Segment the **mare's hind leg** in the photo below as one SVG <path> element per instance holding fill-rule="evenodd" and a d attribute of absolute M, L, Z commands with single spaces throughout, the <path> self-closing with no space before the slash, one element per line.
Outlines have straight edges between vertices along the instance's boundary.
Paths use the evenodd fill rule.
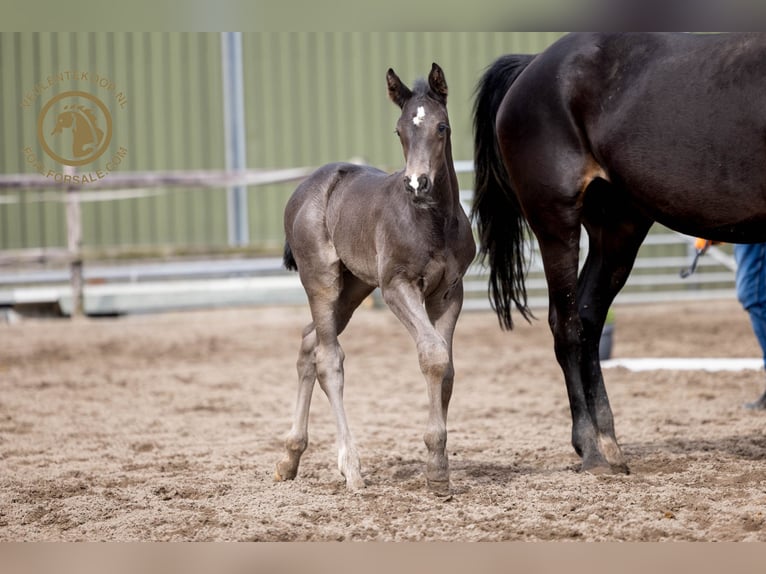
<path fill-rule="evenodd" d="M 550 299 L 549 320 L 554 339 L 555 354 L 565 376 L 572 417 L 572 444 L 582 459 L 582 470 L 593 472 L 627 472 L 627 466 L 615 437 L 613 418 L 598 358 L 598 342 L 609 305 L 628 277 L 636 254 L 651 222 L 622 202 L 620 192 L 600 179 L 585 192 L 585 201 L 578 207 L 565 201 L 549 202 L 545 205 L 525 206 L 533 215 L 530 222 L 537 236 L 544 264 Z M 579 240 L 581 219 L 589 231 L 591 251 L 578 281 Z"/>
<path fill-rule="evenodd" d="M 424 439 L 428 452 L 426 475 L 428 489 L 439 495 L 446 495 L 450 493 L 449 472 L 446 445 L 447 436 L 446 425 L 447 408 L 451 394 L 454 374 L 451 352 L 451 339 L 462 302 L 462 289 L 442 305 L 435 305 L 429 301 L 428 313 L 424 307 L 422 295 L 419 289 L 410 283 L 399 281 L 383 288 L 384 299 L 394 314 L 404 325 L 416 343 L 420 368 L 426 380 L 429 400 L 429 417 Z M 439 325 L 438 329 L 432 323 L 433 318 Z"/>
<path fill-rule="evenodd" d="M 580 230 L 579 223 L 559 237 L 536 232 L 544 265 L 549 294 L 549 323 L 554 339 L 555 356 L 564 374 L 572 418 L 572 443 L 576 451 L 582 458 L 582 469 L 597 472 L 612 471 L 610 466 L 600 447 L 596 425 L 589 408 L 581 366 L 583 359 L 583 326 L 578 312 L 576 296 Z"/>
<path fill-rule="evenodd" d="M 598 433 L 599 449 L 614 472 L 628 472 L 628 467 L 615 436 L 613 417 L 608 398 L 598 355 L 598 344 L 609 307 L 629 276 L 639 249 L 652 223 L 627 202 L 619 190 L 602 180 L 596 180 L 587 191 L 583 212 L 583 222 L 589 235 L 589 247 L 587 259 L 579 277 L 577 298 L 583 331 L 582 377 L 587 404 Z"/>
<path fill-rule="evenodd" d="M 554 179 L 544 182 L 529 182 L 520 192 L 523 206 L 528 216 L 528 220 L 537 238 L 543 262 L 549 295 L 549 324 L 553 335 L 555 356 L 564 374 L 572 419 L 572 443 L 576 451 L 582 458 L 582 469 L 597 472 L 612 472 L 611 467 L 600 446 L 598 430 L 589 405 L 584 378 L 588 376 L 583 367 L 584 352 L 583 337 L 584 329 L 578 310 L 577 294 L 581 209 L 578 190 L 580 185 L 575 177 L 562 172 L 555 164 L 548 169 L 540 169 L 539 173 Z"/>

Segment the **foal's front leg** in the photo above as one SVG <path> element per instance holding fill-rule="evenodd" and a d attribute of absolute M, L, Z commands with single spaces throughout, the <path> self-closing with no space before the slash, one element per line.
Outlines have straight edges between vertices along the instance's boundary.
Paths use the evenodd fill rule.
<path fill-rule="evenodd" d="M 453 340 L 456 324 L 462 309 L 464 294 L 462 279 L 452 286 L 446 294 L 439 293 L 431 299 L 426 301 L 426 310 L 431 321 L 447 345 L 451 365 L 453 365 Z M 446 422 L 448 408 L 452 393 L 454 375 L 454 371 L 451 377 L 445 379 L 442 385 L 442 399 L 443 415 Z"/>
<path fill-rule="evenodd" d="M 416 343 L 420 368 L 426 380 L 429 400 L 429 416 L 424 439 L 428 452 L 426 468 L 427 487 L 437 495 L 448 495 L 450 490 L 448 457 L 446 447 L 447 436 L 446 423 L 447 408 L 451 393 L 454 373 L 449 343 L 432 324 L 424 307 L 422 295 L 417 288 L 405 281 L 390 286 L 383 291 L 384 299 L 392 311 L 408 330 Z M 447 331 L 451 334 L 454 324 Z"/>

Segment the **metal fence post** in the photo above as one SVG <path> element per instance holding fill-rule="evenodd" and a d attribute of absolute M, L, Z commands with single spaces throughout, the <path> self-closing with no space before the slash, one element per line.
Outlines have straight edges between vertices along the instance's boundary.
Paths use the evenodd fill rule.
<path fill-rule="evenodd" d="M 242 38 L 240 32 L 221 32 L 222 46 L 223 94 L 226 167 L 227 171 L 238 172 L 246 169 L 245 128 L 242 57 Z M 241 246 L 249 243 L 249 230 L 247 196 L 247 188 L 243 184 L 228 187 L 227 200 L 227 213 L 228 241 L 230 246 Z"/>

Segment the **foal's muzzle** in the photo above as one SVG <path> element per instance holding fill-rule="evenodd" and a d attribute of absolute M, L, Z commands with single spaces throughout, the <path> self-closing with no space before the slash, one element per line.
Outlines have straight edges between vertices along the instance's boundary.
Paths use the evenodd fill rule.
<path fill-rule="evenodd" d="M 426 174 L 422 174 L 418 177 L 412 176 L 404 178 L 406 189 L 417 197 L 425 194 L 429 192 L 432 186 L 430 178 Z"/>

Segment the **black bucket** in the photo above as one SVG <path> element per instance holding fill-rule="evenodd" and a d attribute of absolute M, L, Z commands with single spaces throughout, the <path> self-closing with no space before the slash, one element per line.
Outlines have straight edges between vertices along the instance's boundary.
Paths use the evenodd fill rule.
<path fill-rule="evenodd" d="M 611 359 L 613 342 L 614 324 L 610 323 L 605 325 L 604 326 L 600 337 L 599 348 L 599 360 L 606 360 Z"/>

